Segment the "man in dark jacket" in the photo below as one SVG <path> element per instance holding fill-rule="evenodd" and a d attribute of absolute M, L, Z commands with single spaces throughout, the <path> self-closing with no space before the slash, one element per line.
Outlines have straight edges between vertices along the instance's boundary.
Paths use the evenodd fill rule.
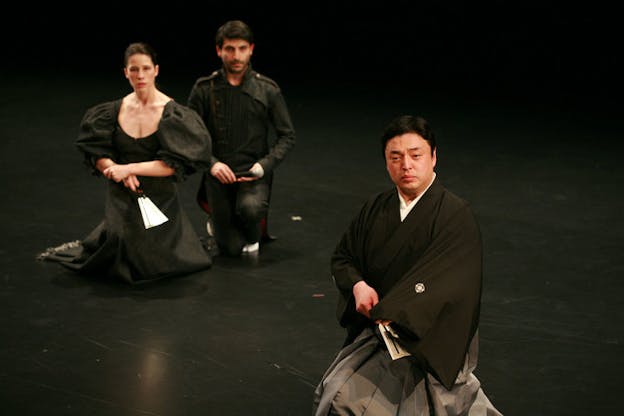
<path fill-rule="evenodd" d="M 434 171 L 437 159 L 435 138 L 427 122 L 420 117 L 402 116 L 392 121 L 384 132 L 381 143 L 388 173 L 395 186 L 369 199 L 345 231 L 331 258 L 331 271 L 340 294 L 337 315 L 340 324 L 348 330 L 345 344 L 317 387 L 314 399 L 314 415 L 361 415 L 365 414 L 422 415 L 500 415 L 485 395 L 473 373 L 477 363 L 478 335 L 482 277 L 482 251 L 479 227 L 468 203 L 444 188 Z"/>
<path fill-rule="evenodd" d="M 251 30 L 243 21 L 228 21 L 218 29 L 216 36 L 216 51 L 223 63 L 222 68 L 205 77 L 199 78 L 194 85 L 189 96 L 188 105 L 202 117 L 213 139 L 213 153 L 210 170 L 204 173 L 198 195 L 198 199 L 203 208 L 210 213 L 214 229 L 209 225 L 209 234 L 213 234 L 221 253 L 228 255 L 253 254 L 257 253 L 268 213 L 273 171 L 295 144 L 295 132 L 284 98 L 278 85 L 271 79 L 254 71 L 250 62 L 254 47 L 254 38 Z"/>

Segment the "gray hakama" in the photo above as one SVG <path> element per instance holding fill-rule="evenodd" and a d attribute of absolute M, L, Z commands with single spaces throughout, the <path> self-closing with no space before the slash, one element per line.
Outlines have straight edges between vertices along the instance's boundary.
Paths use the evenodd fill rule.
<path fill-rule="evenodd" d="M 324 375 L 314 394 L 313 414 L 317 416 L 338 415 L 370 415 L 381 416 L 386 415 L 411 416 L 448 415 L 493 416 L 502 415 L 494 407 L 481 388 L 480 382 L 473 373 L 477 363 L 478 351 L 478 335 L 473 338 L 463 366 L 451 390 L 447 390 L 438 380 L 430 374 L 424 373 L 410 357 L 392 360 L 383 343 L 371 328 L 367 328 L 357 337 L 355 341 L 342 349 Z"/>

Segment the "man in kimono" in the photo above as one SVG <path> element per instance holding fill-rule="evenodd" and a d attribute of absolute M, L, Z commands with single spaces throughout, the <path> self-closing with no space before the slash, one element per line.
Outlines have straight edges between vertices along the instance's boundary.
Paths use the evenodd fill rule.
<path fill-rule="evenodd" d="M 340 324 L 347 329 L 347 336 L 342 349 L 324 375 L 314 394 L 313 413 L 319 415 L 500 415 L 486 396 L 473 372 L 477 364 L 479 315 L 482 284 L 482 247 L 479 227 L 468 203 L 444 188 L 434 171 L 437 157 L 435 137 L 426 120 L 416 116 L 400 116 L 392 121 L 383 132 L 381 143 L 389 176 L 396 186 L 369 199 L 344 233 L 331 258 L 331 271 L 340 294 L 337 315 Z"/>

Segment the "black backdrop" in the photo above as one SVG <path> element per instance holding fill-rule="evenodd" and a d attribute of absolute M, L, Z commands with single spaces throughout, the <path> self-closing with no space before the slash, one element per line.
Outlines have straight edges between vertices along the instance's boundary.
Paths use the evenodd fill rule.
<path fill-rule="evenodd" d="M 611 102 L 621 86 L 620 75 L 622 67 L 618 22 L 623 6 L 616 4 L 608 6 L 593 2 L 575 6 L 544 1 L 433 2 L 389 1 L 363 5 L 358 2 L 296 2 L 278 5 L 244 2 L 228 5 L 205 2 L 193 5 L 177 1 L 166 4 L 86 4 L 80 7 L 59 4 L 40 6 L 17 5 L 19 10 L 4 15 L 9 25 L 3 26 L 4 50 L 3 69 L 27 76 L 81 76 L 120 70 L 123 50 L 132 41 L 142 40 L 153 44 L 161 57 L 161 71 L 186 80 L 206 74 L 219 64 L 214 51 L 214 32 L 219 25 L 228 19 L 242 19 L 249 23 L 256 35 L 254 66 L 282 83 L 318 84 L 335 86 L 351 84 L 363 87 L 387 87 L 439 91 L 454 91 L 460 94 L 519 98 L 534 100 Z"/>

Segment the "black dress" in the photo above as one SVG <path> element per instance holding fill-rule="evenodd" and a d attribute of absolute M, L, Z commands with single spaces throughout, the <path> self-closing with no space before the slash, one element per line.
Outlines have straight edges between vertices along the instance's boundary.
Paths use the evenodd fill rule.
<path fill-rule="evenodd" d="M 211 154 L 211 143 L 210 136 L 200 118 L 191 110 L 173 101 L 166 104 L 157 131 L 151 135 L 140 139 L 132 138 L 123 131 L 117 122 L 121 100 L 96 105 L 86 112 L 81 124 L 77 145 L 94 174 L 101 175 L 94 165 L 99 158 L 107 157 L 121 164 L 154 160 L 162 160 L 175 170 L 175 175 L 168 177 L 138 177 L 141 189 L 168 218 L 167 222 L 146 230 L 140 211 L 136 194 L 120 183 L 108 180 L 104 220 L 82 240 L 64 244 L 48 250 L 40 255 L 40 259 L 55 261 L 71 269 L 87 275 L 102 275 L 121 279 L 131 284 L 190 273 L 210 267 L 212 263 L 211 257 L 202 244 L 179 201 L 176 182 L 183 180 L 189 175 L 208 166 Z"/>

